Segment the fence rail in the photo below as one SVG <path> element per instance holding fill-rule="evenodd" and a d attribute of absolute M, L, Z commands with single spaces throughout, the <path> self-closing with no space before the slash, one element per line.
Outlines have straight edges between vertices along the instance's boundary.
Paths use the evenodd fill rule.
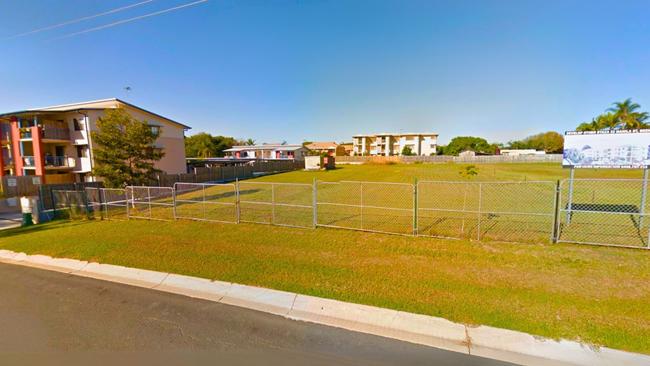
<path fill-rule="evenodd" d="M 124 189 L 87 188 L 83 191 L 53 190 L 52 197 L 56 210 L 67 214 L 63 217 L 78 218 L 93 215 L 108 219 L 141 219 L 168 220 L 185 219 L 229 223 L 244 222 L 306 228 L 325 227 L 404 235 L 525 243 L 566 242 L 640 248 L 650 248 L 650 203 L 647 197 L 648 181 L 629 179 L 621 180 L 577 179 L 558 181 L 480 182 L 468 181 L 422 181 L 411 183 L 348 181 L 331 182 L 315 181 L 311 184 L 246 181 L 230 183 L 194 183 L 178 182 L 172 187 L 128 187 Z"/>

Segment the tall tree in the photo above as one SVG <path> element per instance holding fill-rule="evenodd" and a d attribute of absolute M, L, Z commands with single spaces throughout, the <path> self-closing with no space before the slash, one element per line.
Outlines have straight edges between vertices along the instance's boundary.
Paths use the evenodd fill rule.
<path fill-rule="evenodd" d="M 473 151 L 477 153 L 492 154 L 496 152 L 497 145 L 488 143 L 485 139 L 479 137 L 465 136 L 460 136 L 458 137 L 454 137 L 447 146 L 444 146 L 442 150 L 445 155 L 457 155 L 464 151 Z"/>
<path fill-rule="evenodd" d="M 109 187 L 122 187 L 128 185 L 147 185 L 155 178 L 155 174 L 161 172 L 153 166 L 164 156 L 164 152 L 154 147 L 154 143 L 161 134 L 161 128 L 153 128 L 145 122 L 135 119 L 123 108 L 106 110 L 105 115 L 97 121 L 98 130 L 91 133 L 92 139 L 97 146 L 94 151 L 94 166 L 92 171 L 94 175 L 103 178 L 105 185 Z"/>
<path fill-rule="evenodd" d="M 185 148 L 186 156 L 192 158 L 206 158 L 215 156 L 215 148 L 213 138 L 210 134 L 203 132 L 196 134 L 185 138 Z"/>
<path fill-rule="evenodd" d="M 626 129 L 637 129 L 650 128 L 650 124 L 646 122 L 650 116 L 645 112 L 638 111 L 642 107 L 637 103 L 635 103 L 629 98 L 621 102 L 613 103 L 613 107 L 607 109 L 605 113 L 598 116 L 590 122 L 581 123 L 577 128 L 578 131 L 596 131 L 600 130 L 621 128 Z"/>
<path fill-rule="evenodd" d="M 233 137 L 219 136 L 213 136 L 208 133 L 202 132 L 194 135 L 190 136 L 185 139 L 185 149 L 187 157 L 195 158 L 224 157 L 224 150 L 233 147 L 237 142 Z"/>

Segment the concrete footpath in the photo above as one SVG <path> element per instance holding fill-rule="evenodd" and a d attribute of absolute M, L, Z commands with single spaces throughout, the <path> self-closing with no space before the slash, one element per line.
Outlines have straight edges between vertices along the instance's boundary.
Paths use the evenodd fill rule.
<path fill-rule="evenodd" d="M 0 250 L 0 262 L 29 266 L 85 277 L 152 289 L 245 308 L 281 316 L 290 319 L 330 326 L 404 341 L 459 353 L 526 365 L 650 365 L 650 356 L 631 353 L 605 348 L 598 349 L 572 341 L 544 339 L 519 332 L 484 326 L 473 327 L 451 322 L 445 319 L 362 305 L 274 290 L 179 275 L 69 259 L 65 259 Z"/>

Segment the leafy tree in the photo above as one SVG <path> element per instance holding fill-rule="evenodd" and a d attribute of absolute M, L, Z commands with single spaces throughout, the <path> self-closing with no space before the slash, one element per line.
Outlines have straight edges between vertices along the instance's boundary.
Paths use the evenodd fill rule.
<path fill-rule="evenodd" d="M 97 121 L 98 130 L 91 133 L 92 139 L 97 146 L 94 151 L 94 160 L 93 175 L 103 178 L 105 185 L 109 187 L 121 187 L 127 185 L 147 185 L 155 178 L 155 174 L 161 171 L 153 167 L 155 162 L 160 160 L 165 153 L 153 146 L 161 132 L 160 128 L 152 128 L 144 121 L 139 121 L 133 117 L 123 108 L 106 110 L 105 115 Z"/>
<path fill-rule="evenodd" d="M 595 117 L 591 122 L 587 122 L 580 124 L 577 128 L 578 131 L 595 131 L 605 129 L 614 129 L 619 123 L 616 115 L 612 112 L 608 112 Z"/>
<path fill-rule="evenodd" d="M 249 138 L 248 139 L 244 141 L 244 145 L 251 146 L 255 145 L 256 143 L 255 139 Z"/>
<path fill-rule="evenodd" d="M 522 140 L 514 141 L 509 142 L 508 147 L 512 149 L 528 149 L 543 150 L 548 153 L 560 153 L 563 151 L 564 139 L 562 135 L 553 131 L 542 133 L 530 136 Z"/>
<path fill-rule="evenodd" d="M 197 158 L 220 157 L 224 156 L 224 150 L 232 147 L 237 143 L 235 139 L 231 137 L 219 136 L 213 136 L 208 133 L 203 132 L 190 136 L 185 139 L 185 149 L 187 157 Z"/>
<path fill-rule="evenodd" d="M 404 146 L 401 152 L 401 155 L 405 156 L 409 156 L 414 155 L 410 146 L 406 145 L 407 146 Z"/>
<path fill-rule="evenodd" d="M 494 154 L 496 150 L 497 146 L 496 144 L 490 144 L 484 139 L 479 137 L 465 136 L 459 136 L 452 139 L 449 144 L 439 149 L 444 152 L 445 155 L 457 155 L 464 151 L 473 151 L 477 153 Z"/>
<path fill-rule="evenodd" d="M 203 132 L 196 134 L 185 138 L 185 152 L 187 157 L 194 158 L 205 158 L 215 156 L 215 148 L 213 138 L 210 134 Z"/>

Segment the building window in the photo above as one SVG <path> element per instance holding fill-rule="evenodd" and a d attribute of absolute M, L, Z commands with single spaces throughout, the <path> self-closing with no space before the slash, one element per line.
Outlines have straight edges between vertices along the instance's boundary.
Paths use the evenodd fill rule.
<path fill-rule="evenodd" d="M 81 131 L 83 130 L 83 126 L 77 118 L 74 118 L 73 120 L 74 130 L 77 131 Z"/>
<path fill-rule="evenodd" d="M 83 146 L 76 146 L 77 156 L 78 157 L 80 158 L 87 157 L 87 149 Z"/>
<path fill-rule="evenodd" d="M 160 133 L 160 126 L 150 125 L 151 130 L 153 134 L 159 135 Z"/>

